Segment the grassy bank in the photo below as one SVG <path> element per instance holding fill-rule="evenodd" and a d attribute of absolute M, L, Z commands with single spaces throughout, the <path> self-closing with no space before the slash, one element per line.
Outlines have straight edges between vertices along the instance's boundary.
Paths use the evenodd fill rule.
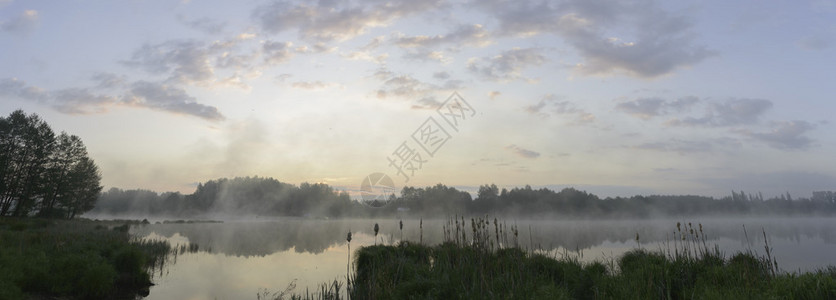
<path fill-rule="evenodd" d="M 105 222 L 85 220 L 60 220 L 0 218 L 0 299 L 31 299 L 50 298 L 73 299 L 106 299 L 133 298 L 138 294 L 146 293 L 151 283 L 147 268 L 169 252 L 169 244 L 162 242 L 143 242 L 132 240 L 128 233 L 128 225 L 120 222 Z"/>
<path fill-rule="evenodd" d="M 831 268 L 804 274 L 772 274 L 768 261 L 749 253 L 740 253 L 727 257 L 714 253 L 698 257 L 670 257 L 665 254 L 640 249 L 634 250 L 609 263 L 596 262 L 584 264 L 568 257 L 558 258 L 541 254 L 527 253 L 516 247 L 487 252 L 477 247 L 447 243 L 431 247 L 404 242 L 393 246 L 377 246 L 363 247 L 356 252 L 356 272 L 348 288 L 351 299 L 832 299 L 836 298 L 836 268 Z"/>

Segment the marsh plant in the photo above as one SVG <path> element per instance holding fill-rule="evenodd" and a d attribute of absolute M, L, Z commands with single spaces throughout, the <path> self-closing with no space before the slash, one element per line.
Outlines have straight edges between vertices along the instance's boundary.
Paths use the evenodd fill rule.
<path fill-rule="evenodd" d="M 112 221 L 104 222 L 85 220 L 54 220 L 15 218 L 0 218 L 0 299 L 103 299 L 126 298 L 146 294 L 151 283 L 151 277 L 148 271 L 157 265 L 161 265 L 171 246 L 164 241 L 134 239 L 127 232 L 130 225 Z"/>
<path fill-rule="evenodd" d="M 346 240 L 348 249 L 348 259 L 349 263 L 351 259 L 351 249 L 350 245 L 352 238 L 352 234 L 350 230 L 347 234 Z M 349 268 L 347 265 L 347 273 L 349 272 Z"/>
<path fill-rule="evenodd" d="M 375 223 L 373 228 L 375 237 L 375 245 L 377 245 L 377 238 L 379 231 L 379 227 L 378 223 Z"/>
<path fill-rule="evenodd" d="M 354 271 L 346 285 L 346 298 L 351 299 L 715 299 L 763 299 L 784 298 L 807 299 L 836 299 L 836 266 L 805 273 L 785 273 L 779 271 L 764 230 L 766 255 L 761 257 L 752 250 L 727 256 L 716 246 L 710 247 L 701 224 L 679 222 L 669 238 L 657 251 L 641 248 L 641 237 L 637 231 L 635 238 L 637 247 L 616 259 L 583 263 L 575 256 L 534 249 L 535 242 L 530 240 L 527 251 L 519 247 L 517 225 L 509 226 L 495 218 L 470 218 L 469 223 L 461 216 L 449 217 L 443 228 L 444 242 L 431 247 L 402 240 L 394 245 L 377 245 L 358 248 L 354 256 Z M 291 299 L 339 299 L 341 285 L 324 283 L 318 292 Z"/>
<path fill-rule="evenodd" d="M 422 217 L 419 221 L 419 244 L 422 244 L 423 246 L 423 221 Z"/>

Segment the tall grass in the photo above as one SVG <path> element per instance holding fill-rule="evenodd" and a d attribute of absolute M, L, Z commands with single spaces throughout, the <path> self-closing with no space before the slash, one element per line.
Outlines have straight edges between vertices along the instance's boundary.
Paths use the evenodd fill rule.
<path fill-rule="evenodd" d="M 752 251 L 744 251 L 727 257 L 717 246 L 710 247 L 701 224 L 678 223 L 664 247 L 654 251 L 639 247 L 608 263 L 599 261 L 585 263 L 566 253 L 562 256 L 535 248 L 533 242 L 529 242 L 528 249 L 521 248 L 518 242 L 519 229 L 496 219 L 472 218 L 467 222 L 463 217 L 455 216 L 448 219 L 443 228 L 445 242 L 431 247 L 403 240 L 395 245 L 377 245 L 358 248 L 354 255 L 354 273 L 347 277 L 346 296 L 351 299 L 836 299 L 836 266 L 805 273 L 784 273 L 779 271 L 767 239 L 765 243 L 766 253 L 763 257 Z M 336 299 L 341 295 L 339 289 L 321 290 L 315 298 L 304 295 L 299 299 Z M 636 244 L 641 245 L 640 236 L 636 234 Z"/>
<path fill-rule="evenodd" d="M 98 299 L 131 298 L 138 294 L 147 294 L 147 289 L 151 284 L 148 271 L 170 247 L 165 242 L 132 240 L 127 231 L 128 226 L 85 220 L 55 220 L 0 218 L 0 299 L 20 299 L 33 295 L 63 298 Z"/>

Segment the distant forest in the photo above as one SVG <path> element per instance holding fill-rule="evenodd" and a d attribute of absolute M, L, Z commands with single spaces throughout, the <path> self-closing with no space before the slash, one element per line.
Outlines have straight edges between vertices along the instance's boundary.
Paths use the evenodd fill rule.
<path fill-rule="evenodd" d="M 281 182 L 272 178 L 246 177 L 240 178 L 211 180 L 198 186 L 194 193 L 186 195 L 176 192 L 158 193 L 146 190 L 124 190 L 113 188 L 101 194 L 95 208 L 88 213 L 92 216 L 103 215 L 145 217 L 275 216 L 288 216 L 322 218 L 367 217 L 441 217 L 454 214 L 467 215 L 486 214 L 502 216 L 589 218 L 643 218 L 673 216 L 723 215 L 814 215 L 831 216 L 836 214 L 836 193 L 828 191 L 814 192 L 812 198 L 793 198 L 789 193 L 767 199 L 759 194 L 732 191 L 730 196 L 720 198 L 686 195 L 662 195 L 604 198 L 572 188 L 556 191 L 545 188 L 535 189 L 528 186 L 522 188 L 500 189 L 494 184 L 480 186 L 475 200 L 469 193 L 440 184 L 426 188 L 404 187 L 399 198 L 393 194 L 385 205 L 377 207 L 351 199 L 347 193 L 337 191 L 328 185 L 303 183 L 298 186 Z"/>

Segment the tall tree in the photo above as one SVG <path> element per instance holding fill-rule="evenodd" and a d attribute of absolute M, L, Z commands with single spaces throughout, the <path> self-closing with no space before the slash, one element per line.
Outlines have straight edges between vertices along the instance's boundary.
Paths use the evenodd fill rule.
<path fill-rule="evenodd" d="M 73 216 L 77 213 L 89 208 L 90 193 L 94 193 L 92 198 L 94 202 L 101 188 L 99 184 L 100 176 L 94 162 L 90 159 L 80 138 L 62 133 L 58 138 L 48 124 L 35 114 L 27 115 L 21 110 L 13 111 L 8 117 L 0 117 L 0 183 L 0 216 L 55 215 L 54 210 L 59 209 L 69 213 L 60 215 Z"/>
<path fill-rule="evenodd" d="M 67 218 L 72 218 L 81 213 L 91 210 L 94 206 L 102 189 L 100 184 L 101 176 L 98 168 L 92 159 L 85 157 L 75 164 L 68 175 L 70 182 L 70 188 L 68 194 L 64 197 L 60 198 L 61 203 L 67 210 Z"/>
<path fill-rule="evenodd" d="M 55 149 L 50 157 L 45 178 L 47 188 L 41 202 L 40 214 L 47 216 L 56 216 L 62 214 L 56 211 L 56 205 L 65 202 L 62 198 L 70 197 L 72 186 L 71 173 L 77 165 L 88 159 L 86 149 L 79 137 L 62 132 L 58 137 Z"/>

